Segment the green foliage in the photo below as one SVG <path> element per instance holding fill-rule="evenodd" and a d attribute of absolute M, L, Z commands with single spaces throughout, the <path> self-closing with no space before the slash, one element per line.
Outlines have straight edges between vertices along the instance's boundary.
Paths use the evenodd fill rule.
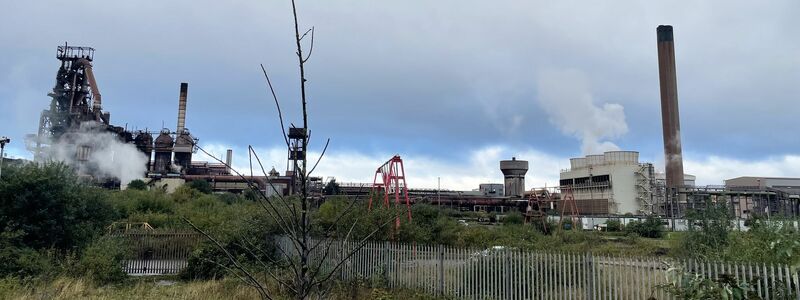
<path fill-rule="evenodd" d="M 680 299 L 699 300 L 729 299 L 733 300 L 746 299 L 759 299 L 753 283 L 742 282 L 738 281 L 735 277 L 727 274 L 720 275 L 718 279 L 704 278 L 696 274 L 686 272 L 680 268 L 675 267 L 671 267 L 667 272 L 668 283 L 660 286 L 659 288 Z"/>
<path fill-rule="evenodd" d="M 35 276 L 49 271 L 52 262 L 40 251 L 35 250 L 29 247 L 21 246 L 21 238 L 23 234 L 19 231 L 14 232 L 0 232 L 0 275 L 17 277 L 22 278 Z"/>
<path fill-rule="evenodd" d="M 116 283 L 124 280 L 127 276 L 123 269 L 123 260 L 127 255 L 125 246 L 121 240 L 108 237 L 103 237 L 95 241 L 85 249 L 78 264 L 79 273 L 89 276 L 96 282 L 100 284 Z"/>
<path fill-rule="evenodd" d="M 330 180 L 326 185 L 323 190 L 324 195 L 336 195 L 340 194 L 340 187 L 338 183 L 334 180 Z"/>
<path fill-rule="evenodd" d="M 188 187 L 205 194 L 211 194 L 213 190 L 209 182 L 204 180 L 194 180 L 188 183 Z"/>
<path fill-rule="evenodd" d="M 230 264 L 228 259 L 223 252 L 216 246 L 208 243 L 203 246 L 196 249 L 191 253 L 187 261 L 187 267 L 181 270 L 179 277 L 185 280 L 205 280 L 223 278 L 228 274 L 226 269 Z"/>
<path fill-rule="evenodd" d="M 127 189 L 138 190 L 147 190 L 147 185 L 143 180 L 139 179 L 134 179 L 136 180 L 132 180 L 127 186 Z"/>
<path fill-rule="evenodd" d="M 713 259 L 721 259 L 725 249 L 729 246 L 729 239 L 732 229 L 730 212 L 727 206 L 723 202 L 719 204 L 707 201 L 704 208 L 690 211 L 687 214 L 687 220 L 689 223 L 689 230 L 683 235 L 674 249 L 674 253 L 681 257 Z"/>
<path fill-rule="evenodd" d="M 172 200 L 178 203 L 183 203 L 191 201 L 200 197 L 203 193 L 193 188 L 188 185 L 182 185 L 175 190 L 171 195 Z"/>
<path fill-rule="evenodd" d="M 632 221 L 625 227 L 625 231 L 629 234 L 635 234 L 642 237 L 653 238 L 660 238 L 664 236 L 664 230 L 663 226 L 661 222 L 658 218 L 652 216 L 648 216 L 644 221 Z"/>
<path fill-rule="evenodd" d="M 724 258 L 728 260 L 768 263 L 787 264 L 796 268 L 800 266 L 800 232 L 790 224 L 779 222 L 766 222 L 762 220 L 754 220 L 749 231 L 732 233 L 729 238 L 729 245 L 727 249 L 724 253 Z"/>
<path fill-rule="evenodd" d="M 4 170 L 4 176 L 0 184 L 0 232 L 15 232 L 19 235 L 15 246 L 31 248 L 35 250 L 49 248 L 53 248 L 64 251 L 83 247 L 103 231 L 101 230 L 119 216 L 117 212 L 107 200 L 108 192 L 97 188 L 91 188 L 80 183 L 77 177 L 66 165 L 59 163 L 49 163 L 42 166 L 34 164 L 26 164 Z"/>
<path fill-rule="evenodd" d="M 606 231 L 611 232 L 618 232 L 623 230 L 623 227 L 620 221 L 616 219 L 608 219 L 606 223 Z"/>
<path fill-rule="evenodd" d="M 505 215 L 502 220 L 503 225 L 520 225 L 524 223 L 524 217 L 521 213 L 517 211 L 513 211 Z"/>

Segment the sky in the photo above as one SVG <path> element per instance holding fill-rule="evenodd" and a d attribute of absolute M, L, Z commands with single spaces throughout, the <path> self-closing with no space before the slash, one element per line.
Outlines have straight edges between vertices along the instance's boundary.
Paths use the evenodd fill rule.
<path fill-rule="evenodd" d="M 698 184 L 721 184 L 724 179 L 740 176 L 800 176 L 800 145 L 796 119 L 800 112 L 800 31 L 793 20 L 800 11 L 800 1 L 685 1 L 681 3 L 644 1 L 545 1 L 297 0 L 301 29 L 315 27 L 314 50 L 306 68 L 312 157 L 318 156 L 328 137 L 332 142 L 314 175 L 337 178 L 339 182 L 370 182 L 377 167 L 397 153 L 403 157 L 409 186 L 454 189 L 475 189 L 479 183 L 502 181 L 498 160 L 514 157 L 531 161 L 526 180 L 528 188 L 557 185 L 559 170 L 570 167 L 567 159 L 614 149 L 640 151 L 640 160 L 664 166 L 655 28 L 662 23 L 674 26 L 685 172 L 696 175 Z M 274 104 L 258 64 L 267 66 L 287 123 L 301 124 L 298 72 L 290 1 L 190 1 L 8 1 L 0 15 L 0 133 L 13 139 L 6 149 L 10 157 L 31 157 L 24 144 L 24 134 L 37 132 L 39 112 L 47 107 L 58 64 L 55 47 L 66 43 L 96 48 L 94 68 L 105 107 L 115 125 L 152 130 L 175 127 L 179 82 L 189 82 L 187 126 L 199 139 L 201 147 L 218 156 L 234 148 L 234 167 L 248 170 L 247 146 L 254 146 L 267 168 L 286 169 L 286 154 Z"/>

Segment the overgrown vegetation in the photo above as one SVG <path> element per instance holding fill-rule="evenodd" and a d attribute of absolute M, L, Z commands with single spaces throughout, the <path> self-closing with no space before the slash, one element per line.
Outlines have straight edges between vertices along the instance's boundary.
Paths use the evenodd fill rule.
<path fill-rule="evenodd" d="M 264 236 L 281 233 L 274 221 L 245 193 L 240 195 L 204 193 L 185 185 L 170 195 L 163 191 L 131 188 L 123 191 L 102 190 L 83 184 L 66 166 L 55 163 L 41 166 L 31 164 L 7 167 L 0 185 L 0 278 L 6 278 L 3 287 L 13 286 L 10 293 L 23 298 L 42 296 L 36 289 L 51 290 L 51 285 L 74 284 L 83 289 L 100 289 L 83 292 L 106 298 L 111 290 L 130 291 L 143 288 L 144 282 L 133 281 L 122 273 L 121 262 L 127 248 L 121 241 L 104 236 L 112 222 L 147 223 L 158 229 L 191 229 L 181 218 L 186 217 L 197 226 L 218 236 L 225 249 L 246 263 L 258 263 L 253 257 L 260 255 L 262 260 L 269 260 L 273 247 Z M 622 227 L 611 220 L 607 224 L 608 232 L 572 230 L 557 230 L 557 224 L 525 224 L 522 214 L 512 213 L 501 218 L 485 212 L 465 212 L 424 204 L 413 205 L 413 222 L 406 222 L 403 214 L 400 228 L 379 225 L 398 213 L 396 209 L 375 207 L 369 212 L 364 201 L 357 205 L 337 223 L 337 219 L 350 203 L 344 196 L 331 196 L 319 206 L 310 210 L 312 235 L 356 239 L 366 237 L 377 228 L 381 229 L 370 239 L 481 249 L 502 246 L 519 249 L 573 252 L 592 252 L 597 254 L 647 256 L 668 254 L 673 257 L 789 264 L 795 268 L 800 267 L 800 233 L 792 226 L 779 222 L 754 219 L 748 222 L 750 230 L 742 233 L 732 227 L 729 209 L 722 204 L 708 203 L 705 209 L 691 212 L 692 228 L 688 232 L 672 233 L 665 239 L 662 225 L 654 217 Z M 189 260 L 189 265 L 180 276 L 179 286 L 202 286 L 206 283 L 228 288 L 230 281 L 215 281 L 229 276 L 224 253 L 209 243 L 195 250 Z M 355 288 L 357 294 L 384 295 L 379 285 L 369 283 L 370 289 Z M 697 282 L 697 286 L 714 290 L 722 283 L 736 289 L 732 282 Z M 264 249 L 265 253 L 250 253 L 243 245 L 256 246 L 251 248 Z M 353 292 L 348 286 L 337 286 L 346 294 Z M 252 295 L 237 288 L 228 292 Z M 500 220 L 492 225 L 486 224 L 490 220 Z"/>

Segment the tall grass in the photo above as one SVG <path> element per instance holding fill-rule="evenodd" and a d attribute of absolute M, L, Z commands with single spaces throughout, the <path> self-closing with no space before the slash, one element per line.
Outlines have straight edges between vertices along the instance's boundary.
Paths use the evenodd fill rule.
<path fill-rule="evenodd" d="M 102 299 L 106 300 L 129 299 L 259 299 L 258 293 L 240 281 L 232 279 L 196 281 L 180 281 L 173 277 L 150 277 L 132 278 L 124 283 L 107 285 L 98 285 L 92 280 L 85 278 L 60 277 L 50 280 L 22 280 L 14 278 L 0 279 L 0 299 L 38 300 L 45 299 Z M 335 300 L 360 299 L 441 299 L 434 296 L 411 290 L 388 290 L 381 288 L 372 288 L 367 284 L 356 282 L 349 283 L 335 283 L 330 292 L 321 298 Z M 289 295 L 280 291 L 276 285 L 270 285 L 275 299 L 292 299 Z"/>

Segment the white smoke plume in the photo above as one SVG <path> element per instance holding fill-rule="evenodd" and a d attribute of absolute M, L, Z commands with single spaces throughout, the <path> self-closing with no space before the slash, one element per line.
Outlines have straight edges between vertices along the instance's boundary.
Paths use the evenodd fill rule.
<path fill-rule="evenodd" d="M 48 159 L 62 161 L 75 168 L 78 174 L 86 174 L 98 179 L 117 178 L 122 186 L 127 185 L 130 181 L 141 178 L 145 175 L 148 158 L 132 144 L 122 143 L 115 134 L 102 130 L 97 123 L 88 122 L 81 124 L 79 131 L 66 133 L 64 137 L 52 143 L 48 151 Z"/>
<path fill-rule="evenodd" d="M 608 151 L 620 150 L 618 146 L 608 140 L 620 137 L 628 131 L 623 105 L 613 103 L 596 104 L 591 93 L 587 78 L 582 72 L 573 70 L 551 70 L 540 73 L 537 82 L 537 98 L 539 103 L 549 116 L 549 121 L 560 128 L 563 133 L 574 136 L 581 140 L 581 149 L 583 154 L 596 154 Z"/>

